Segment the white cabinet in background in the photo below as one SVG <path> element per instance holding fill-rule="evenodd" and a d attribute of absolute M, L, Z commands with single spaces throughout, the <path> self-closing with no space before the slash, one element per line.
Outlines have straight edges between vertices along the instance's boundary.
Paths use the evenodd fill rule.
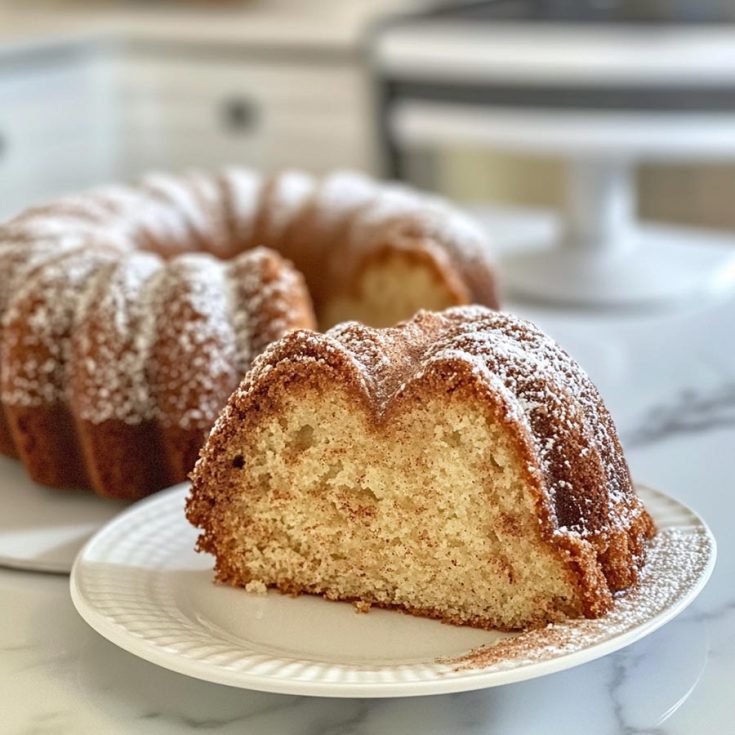
<path fill-rule="evenodd" d="M 220 61 L 182 57 L 139 56 L 127 58 L 121 69 L 123 158 L 126 177 L 133 177 L 153 167 L 180 170 L 192 167 L 213 168 L 227 163 L 249 165 L 268 170 L 295 166 L 318 172 L 337 167 L 372 168 L 374 164 L 373 127 L 367 80 L 358 63 L 335 62 L 308 62 L 249 59 Z"/>
<path fill-rule="evenodd" d="M 115 177 L 117 166 L 114 95 L 110 81 L 112 69 L 105 59 L 85 54 L 49 54 L 39 51 L 38 56 L 27 63 L 10 64 L 4 61 L 0 66 L 0 216 L 6 218 L 32 203 L 42 201 L 70 190 L 81 189 Z"/>
<path fill-rule="evenodd" d="M 57 52 L 40 49 L 10 63 L 0 57 L 0 221 L 31 204 L 65 193 L 116 180 L 134 180 L 152 169 L 182 171 L 192 168 L 210 169 L 229 164 L 249 165 L 268 171 L 297 166 L 316 173 L 338 167 L 371 170 L 375 164 L 373 127 L 368 80 L 358 59 L 325 56 L 303 60 L 292 54 L 219 59 L 199 55 L 195 46 L 164 55 L 134 46 L 94 45 Z"/>

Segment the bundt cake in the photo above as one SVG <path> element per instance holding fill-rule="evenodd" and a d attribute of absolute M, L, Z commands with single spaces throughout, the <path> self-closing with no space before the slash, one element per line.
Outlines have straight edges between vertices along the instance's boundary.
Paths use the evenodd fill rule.
<path fill-rule="evenodd" d="M 372 329 L 352 322 L 340 325 L 323 334 L 295 331 L 267 347 L 221 413 L 195 467 L 187 511 L 190 522 L 202 530 L 197 549 L 215 555 L 217 580 L 254 591 L 272 586 L 286 593 L 316 593 L 333 600 L 353 600 L 361 609 L 373 604 L 460 624 L 509 630 L 538 626 L 572 617 L 599 617 L 610 608 L 614 594 L 634 584 L 655 526 L 635 493 L 612 420 L 588 377 L 563 350 L 530 322 L 473 305 L 434 313 L 424 312 L 394 328 Z"/>
<path fill-rule="evenodd" d="M 154 174 L 135 187 L 111 186 L 30 209 L 0 228 L 0 453 L 20 457 L 34 480 L 55 487 L 91 487 L 101 494 L 130 499 L 184 479 L 214 418 L 258 351 L 291 329 L 316 327 L 303 279 L 281 256 L 290 259 L 304 275 L 322 327 L 349 317 L 376 324 L 392 324 L 422 307 L 439 308 L 473 301 L 496 306 L 493 271 L 482 235 L 459 213 L 440 200 L 397 185 L 381 185 L 360 174 L 339 171 L 320 180 L 294 170 L 263 178 L 251 170 L 232 168 L 213 175 L 195 173 L 182 177 Z M 264 244 L 276 252 L 254 250 Z"/>

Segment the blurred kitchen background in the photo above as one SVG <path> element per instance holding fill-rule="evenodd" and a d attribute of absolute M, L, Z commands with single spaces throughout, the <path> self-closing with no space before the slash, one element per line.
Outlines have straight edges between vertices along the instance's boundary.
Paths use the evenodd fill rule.
<path fill-rule="evenodd" d="M 701 236 L 712 249 L 706 268 L 720 275 L 732 265 L 717 248 L 730 245 L 735 215 L 735 8 L 733 0 L 520 1 L 434 3 L 415 0 L 189 0 L 0 0 L 0 214 L 3 218 L 57 194 L 115 180 L 131 180 L 152 169 L 181 170 L 235 163 L 271 170 L 297 166 L 317 173 L 342 166 L 405 179 L 474 207 L 479 203 L 493 211 L 563 212 L 570 239 L 594 240 L 597 245 L 625 239 L 637 218 L 683 226 L 688 244 Z"/>

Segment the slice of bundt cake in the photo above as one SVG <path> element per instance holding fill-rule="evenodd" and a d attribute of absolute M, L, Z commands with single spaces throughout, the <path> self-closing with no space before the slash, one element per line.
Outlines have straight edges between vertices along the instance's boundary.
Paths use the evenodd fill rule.
<path fill-rule="evenodd" d="M 654 523 L 635 494 L 613 423 L 594 386 L 576 363 L 531 323 L 480 307 L 457 307 L 441 313 L 424 312 L 395 328 L 373 329 L 349 322 L 322 335 L 299 330 L 271 345 L 256 362 L 220 416 L 196 466 L 186 514 L 202 531 L 197 548 L 215 555 L 217 580 L 254 589 L 267 585 L 289 593 L 317 593 L 331 599 L 393 607 L 453 623 L 515 630 L 578 616 L 599 617 L 610 608 L 614 593 L 634 585 Z"/>

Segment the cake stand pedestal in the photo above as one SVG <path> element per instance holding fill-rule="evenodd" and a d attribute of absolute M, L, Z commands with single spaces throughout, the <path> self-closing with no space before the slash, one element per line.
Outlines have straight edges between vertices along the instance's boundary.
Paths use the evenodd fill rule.
<path fill-rule="evenodd" d="M 729 289 L 735 280 L 735 254 L 721 245 L 692 240 L 690 233 L 678 232 L 674 229 L 643 229 L 635 220 L 636 197 L 632 168 L 627 161 L 576 159 L 569 163 L 566 213 L 560 239 L 553 247 L 509 256 L 503 259 L 505 281 L 510 289 L 521 296 L 538 300 L 570 304 L 601 306 L 654 305 L 701 296 L 716 295 Z"/>
<path fill-rule="evenodd" d="M 381 102 L 379 125 L 387 174 L 400 178 L 408 173 L 403 151 L 423 152 L 441 147 L 472 147 L 561 158 L 569 164 L 564 226 L 552 247 L 507 256 L 502 265 L 504 282 L 511 291 L 543 301 L 602 306 L 659 306 L 718 294 L 735 283 L 734 253 L 715 232 L 641 226 L 636 221 L 635 165 L 642 161 L 735 161 L 735 48 L 731 24 L 654 23 L 526 22 L 493 15 L 490 8 L 464 6 L 388 25 L 376 34 L 371 49 Z M 669 21 L 685 19 L 663 10 Z"/>
<path fill-rule="evenodd" d="M 638 160 L 719 160 L 735 157 L 735 113 L 720 113 L 716 115 L 609 111 L 488 109 L 413 100 L 396 102 L 389 118 L 392 134 L 402 147 L 424 148 L 452 144 L 562 157 L 568 161 L 566 204 L 560 238 L 552 246 L 508 256 L 502 260 L 504 284 L 511 292 L 540 301 L 591 306 L 660 306 L 687 299 L 717 296 L 735 286 L 735 251 L 721 244 L 705 230 L 694 238 L 690 229 L 643 227 L 637 222 L 634 165 Z"/>

